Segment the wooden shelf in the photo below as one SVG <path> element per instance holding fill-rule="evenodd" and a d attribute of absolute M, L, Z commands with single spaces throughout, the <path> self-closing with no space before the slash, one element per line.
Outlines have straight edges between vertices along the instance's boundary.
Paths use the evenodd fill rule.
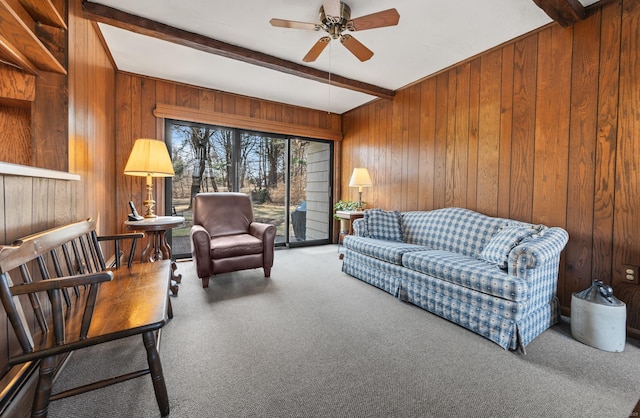
<path fill-rule="evenodd" d="M 52 26 L 66 30 L 67 26 L 62 16 L 50 0 L 39 0 L 35 1 L 31 0 L 20 0 L 20 2 L 33 18 L 40 23 Z"/>
<path fill-rule="evenodd" d="M 35 34 L 36 23 L 29 13 L 37 13 L 34 10 L 52 13 L 55 9 L 49 0 L 42 0 L 34 1 L 34 6 L 28 10 L 23 8 L 16 0 L 0 0 L 0 39 L 1 57 L 10 63 L 19 67 L 30 73 L 34 73 L 38 70 L 49 71 L 67 75 L 66 69 L 53 55 Z M 65 28 L 64 21 L 61 21 Z"/>

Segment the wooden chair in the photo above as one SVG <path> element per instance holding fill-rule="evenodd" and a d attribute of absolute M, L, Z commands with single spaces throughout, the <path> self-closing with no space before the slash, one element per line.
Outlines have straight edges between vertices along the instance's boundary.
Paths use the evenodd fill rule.
<path fill-rule="evenodd" d="M 140 234 L 126 234 L 121 236 L 97 237 L 93 220 L 87 220 L 26 237 L 9 246 L 0 246 L 0 298 L 17 338 L 16 350 L 10 353 L 9 364 L 14 365 L 29 362 L 39 362 L 38 384 L 32 407 L 32 417 L 46 417 L 50 401 L 82 393 L 141 376 L 150 374 L 161 415 L 166 416 L 169 412 L 168 397 L 157 347 L 157 334 L 171 316 L 168 288 L 171 274 L 170 259 L 154 263 L 133 263 L 130 255 L 128 265 L 108 270 L 99 242 L 108 239 L 138 239 Z M 142 336 L 143 343 L 147 354 L 148 368 L 58 393 L 52 394 L 53 379 L 61 354 L 138 334 Z M 119 265 L 120 251 L 118 245 L 114 263 Z M 28 315 L 23 306 L 31 306 L 32 315 Z"/>

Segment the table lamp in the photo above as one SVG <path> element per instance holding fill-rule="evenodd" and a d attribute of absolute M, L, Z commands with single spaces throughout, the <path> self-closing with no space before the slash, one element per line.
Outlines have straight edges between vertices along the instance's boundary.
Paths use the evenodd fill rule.
<path fill-rule="evenodd" d="M 358 210 L 362 210 L 362 187 L 372 187 L 372 181 L 368 171 L 366 168 L 354 168 L 352 175 L 349 182 L 349 187 L 358 187 L 359 198 L 358 201 Z"/>
<path fill-rule="evenodd" d="M 124 170 L 125 175 L 146 177 L 147 197 L 143 204 L 147 209 L 144 218 L 154 218 L 158 216 L 152 211 L 156 203 L 153 197 L 152 177 L 171 177 L 175 175 L 166 144 L 161 141 L 153 139 L 137 139 L 134 145 Z"/>

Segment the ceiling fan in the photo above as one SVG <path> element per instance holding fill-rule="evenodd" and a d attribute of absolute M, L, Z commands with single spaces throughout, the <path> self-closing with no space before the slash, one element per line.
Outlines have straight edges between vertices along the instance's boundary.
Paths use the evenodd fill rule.
<path fill-rule="evenodd" d="M 323 4 L 319 9 L 320 23 L 307 23 L 275 18 L 270 20 L 271 26 L 318 31 L 323 30 L 329 35 L 320 38 L 303 58 L 304 62 L 314 62 L 332 39 L 338 39 L 354 55 L 363 62 L 371 58 L 374 54 L 373 52 L 349 34 L 343 34 L 344 31 L 357 31 L 397 25 L 399 21 L 399 12 L 394 8 L 351 19 L 350 6 L 338 0 L 323 0 Z"/>

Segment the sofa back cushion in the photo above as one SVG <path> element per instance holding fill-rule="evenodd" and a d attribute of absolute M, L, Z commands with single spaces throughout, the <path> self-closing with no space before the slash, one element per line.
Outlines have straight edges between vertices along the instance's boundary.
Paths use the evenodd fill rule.
<path fill-rule="evenodd" d="M 364 211 L 364 217 L 367 227 L 366 233 L 368 237 L 376 239 L 403 242 L 403 234 L 401 226 L 401 221 L 402 217 L 399 211 L 386 211 L 379 209 L 372 209 Z"/>
<path fill-rule="evenodd" d="M 471 210 L 460 208 L 445 208 L 427 211 L 403 212 L 402 217 L 402 223 L 404 240 L 408 243 L 425 246 L 435 250 L 443 250 L 470 256 L 476 256 L 480 254 L 493 236 L 509 221 L 505 219 L 490 217 Z"/>

